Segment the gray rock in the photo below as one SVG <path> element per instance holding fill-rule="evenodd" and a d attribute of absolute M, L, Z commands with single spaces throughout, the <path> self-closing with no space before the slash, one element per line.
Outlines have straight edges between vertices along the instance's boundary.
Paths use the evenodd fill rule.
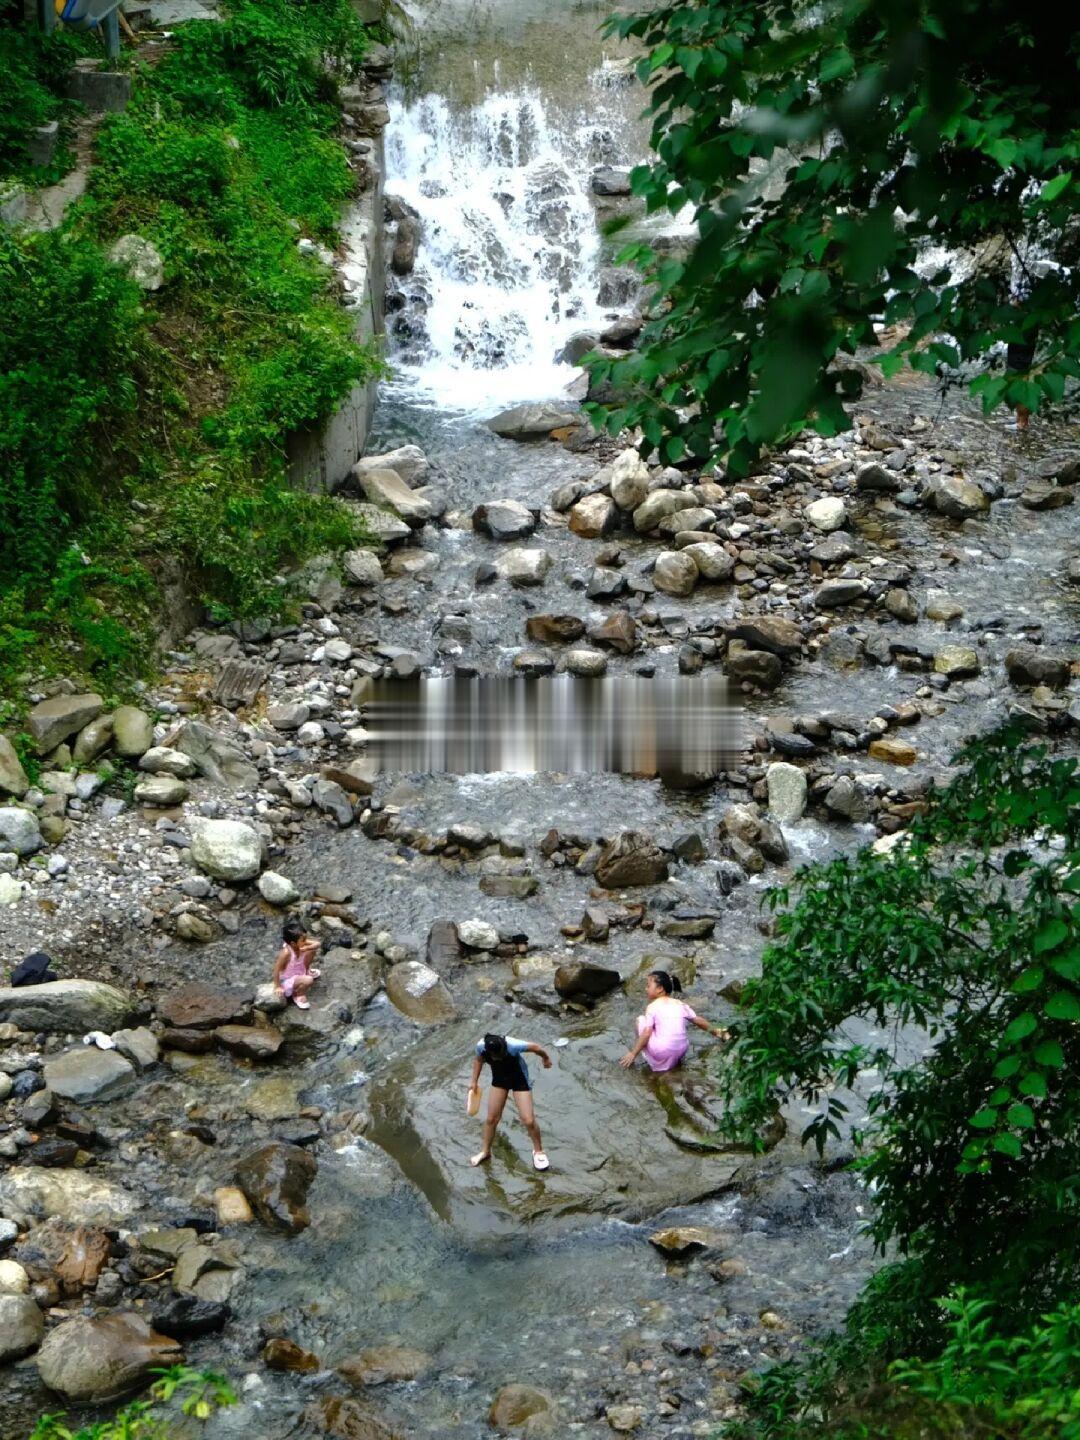
<path fill-rule="evenodd" d="M 160 1053 L 159 1043 L 155 1034 L 147 1027 L 142 1026 L 132 1029 L 123 1029 L 114 1031 L 111 1037 L 122 1055 L 131 1061 L 137 1070 L 141 1071 L 149 1068 L 158 1061 Z"/>
<path fill-rule="evenodd" d="M 16 752 L 9 739 L 0 733 L 0 793 L 5 793 L 21 799 L 29 787 L 29 781 Z"/>
<path fill-rule="evenodd" d="M 478 506 L 473 510 L 472 521 L 474 529 L 497 541 L 512 541 L 526 538 L 537 528 L 538 514 L 516 500 L 508 499 L 492 501 Z"/>
<path fill-rule="evenodd" d="M 148 750 L 153 742 L 153 723 L 150 717 L 145 711 L 129 705 L 122 705 L 112 712 L 113 734 L 115 748 L 118 754 L 125 758 L 138 758 Z"/>
<path fill-rule="evenodd" d="M 61 695 L 44 701 L 33 707 L 26 718 L 27 730 L 32 739 L 37 755 L 44 755 L 78 732 L 103 712 L 104 702 L 98 694 Z"/>
<path fill-rule="evenodd" d="M 802 647 L 802 636 L 799 626 L 792 621 L 782 617 L 752 616 L 739 620 L 732 632 L 734 638 L 743 642 L 752 650 L 769 652 L 780 657 L 798 655 Z"/>
<path fill-rule="evenodd" d="M 35 1300 L 28 1294 L 0 1294 L 0 1364 L 29 1353 L 36 1348 L 44 1337 L 44 1317 Z"/>
<path fill-rule="evenodd" d="M 774 762 L 767 767 L 766 776 L 769 812 L 782 824 L 790 824 L 800 819 L 805 812 L 807 797 L 807 782 L 805 773 L 797 767 L 786 762 Z"/>
<path fill-rule="evenodd" d="M 697 542 L 684 546 L 681 552 L 692 559 L 700 575 L 704 580 L 714 583 L 731 580 L 735 565 L 735 559 L 717 542 Z"/>
<path fill-rule="evenodd" d="M 476 919 L 458 922 L 456 929 L 457 937 L 463 945 L 473 950 L 492 951 L 498 947 L 499 937 L 496 927 L 486 922 Z"/>
<path fill-rule="evenodd" d="M 237 746 L 224 739 L 201 721 L 187 721 L 175 739 L 175 747 L 193 760 L 200 774 L 229 790 L 254 790 L 259 782 L 259 774 L 256 767 Z"/>
<path fill-rule="evenodd" d="M 354 469 L 357 475 L 370 470 L 393 470 L 410 488 L 422 482 L 429 471 L 430 463 L 420 447 L 413 445 L 406 445 L 377 456 L 365 456 L 358 461 Z"/>
<path fill-rule="evenodd" d="M 119 1397 L 143 1383 L 152 1370 L 169 1367 L 182 1359 L 181 1347 L 176 1341 L 156 1333 L 139 1315 L 121 1312 L 93 1318 L 80 1316 L 62 1323 L 49 1333 L 37 1355 L 36 1362 L 42 1382 L 51 1390 L 71 1401 L 109 1400 Z"/>
<path fill-rule="evenodd" d="M 1021 646 L 1008 651 L 1005 656 L 1005 667 L 1010 680 L 1015 685 L 1021 687 L 1032 687 L 1044 685 L 1054 689 L 1068 685 L 1071 675 L 1070 661 L 1066 656 L 1052 653 L 1035 646 Z"/>
<path fill-rule="evenodd" d="M 928 589 L 925 607 L 925 614 L 928 619 L 940 622 L 948 622 L 963 616 L 964 612 L 963 606 L 945 591 L 940 589 Z"/>
<path fill-rule="evenodd" d="M 939 476 L 934 478 L 927 491 L 927 502 L 941 514 L 960 520 L 977 517 L 989 511 L 990 502 L 979 486 L 959 476 Z"/>
<path fill-rule="evenodd" d="M 626 831 L 605 846 L 596 868 L 596 877 L 599 884 L 608 889 L 615 889 L 659 883 L 667 880 L 669 872 L 667 857 L 652 841 L 638 832 Z"/>
<path fill-rule="evenodd" d="M 166 808 L 182 804 L 187 797 L 188 789 L 185 783 L 174 776 L 166 774 L 158 774 L 141 781 L 135 786 L 133 794 L 135 801 L 139 804 L 153 807 Z"/>
<path fill-rule="evenodd" d="M 814 602 L 818 609 L 838 608 L 855 602 L 865 597 L 869 592 L 869 585 L 862 579 L 853 578 L 825 581 L 814 594 Z"/>
<path fill-rule="evenodd" d="M 276 906 L 284 906 L 292 904 L 299 899 L 299 892 L 292 881 L 276 872 L 267 870 L 260 875 L 256 885 L 260 893 L 267 902 Z"/>
<path fill-rule="evenodd" d="M 114 1050 L 99 1050 L 93 1045 L 67 1051 L 45 1062 L 44 1075 L 47 1088 L 60 1097 L 84 1104 L 107 1101 L 126 1091 L 135 1077 L 135 1070 L 130 1061 Z"/>
<path fill-rule="evenodd" d="M 783 671 L 779 657 L 769 652 L 761 650 L 729 648 L 724 664 L 727 675 L 734 680 L 748 683 L 759 689 L 768 691 L 776 688 L 780 683 Z"/>
<path fill-rule="evenodd" d="M 630 174 L 628 169 L 604 165 L 595 170 L 591 178 L 591 188 L 595 195 L 606 197 L 618 197 L 631 195 Z"/>
<path fill-rule="evenodd" d="M 73 762 L 78 766 L 89 766 L 109 747 L 113 738 L 113 717 L 109 715 L 102 715 L 92 721 L 78 734 L 73 750 Z"/>
<path fill-rule="evenodd" d="M 633 511 L 643 504 L 648 494 L 649 482 L 648 468 L 636 450 L 628 449 L 620 453 L 611 466 L 610 493 L 620 509 Z"/>
<path fill-rule="evenodd" d="M 537 548 L 515 547 L 501 554 L 498 563 L 499 573 L 512 584 L 520 587 L 541 585 L 552 565 L 551 555 L 545 550 Z"/>
<path fill-rule="evenodd" d="M 12 851 L 21 857 L 29 856 L 41 848 L 44 842 L 36 815 L 31 811 L 11 806 L 1 806 L 0 811 L 0 847 L 8 851 Z"/>
<path fill-rule="evenodd" d="M 348 582 L 355 585 L 371 587 L 379 584 L 383 578 L 382 566 L 376 553 L 367 547 L 348 551 L 342 557 L 343 569 Z"/>
<path fill-rule="evenodd" d="M 138 770 L 155 775 L 166 775 L 184 780 L 192 778 L 197 774 L 197 767 L 191 757 L 182 751 L 166 746 L 155 746 L 147 750 L 139 760 Z"/>
<path fill-rule="evenodd" d="M 357 475 L 363 494 L 373 504 L 387 507 L 410 525 L 420 525 L 433 517 L 430 503 L 416 495 L 394 470 L 361 470 Z"/>
<path fill-rule="evenodd" d="M 47 1169 L 31 1166 L 13 1168 L 0 1175 L 0 1206 L 14 1213 L 38 1216 L 52 1216 L 77 1224 L 117 1225 L 123 1223 L 138 1207 L 136 1197 L 90 1172 L 77 1169 Z"/>
<path fill-rule="evenodd" d="M 330 814 L 341 828 L 353 824 L 354 812 L 348 795 L 342 786 L 336 782 L 321 778 L 312 786 L 312 796 L 315 806 L 324 813 Z"/>
<path fill-rule="evenodd" d="M 128 234 L 119 238 L 110 248 L 109 257 L 114 264 L 125 270 L 129 278 L 141 289 L 150 292 L 158 291 L 165 282 L 164 259 L 154 244 L 138 234 Z"/>
<path fill-rule="evenodd" d="M 950 678 L 961 678 L 977 675 L 981 668 L 978 654 L 974 649 L 964 646 L 945 646 L 935 654 L 933 668 L 936 673 L 945 675 Z"/>
<path fill-rule="evenodd" d="M 696 507 L 696 501 L 690 490 L 678 490 L 659 488 L 650 492 L 633 512 L 633 522 L 635 530 L 639 533 L 646 533 L 658 527 L 662 519 L 679 511 Z"/>
<path fill-rule="evenodd" d="M 17 1025 L 21 1029 L 52 1034 L 79 1032 L 98 1029 L 109 1032 L 121 1025 L 133 1008 L 133 996 L 101 982 L 74 979 L 53 981 L 38 985 L 0 989 L 0 1021 Z"/>
<path fill-rule="evenodd" d="M 866 796 L 863 790 L 851 776 L 839 776 L 825 796 L 825 805 L 832 813 L 841 815 L 855 823 L 864 823 L 869 819 L 870 811 Z"/>
<path fill-rule="evenodd" d="M 874 493 L 894 493 L 900 489 L 901 481 L 895 472 L 877 463 L 871 463 L 861 467 L 856 476 L 856 488 L 860 491 Z"/>
<path fill-rule="evenodd" d="M 560 997 L 566 999 L 581 997 L 592 999 L 601 998 L 622 984 L 618 970 L 585 963 L 576 962 L 558 966 L 554 976 L 554 986 Z"/>
<path fill-rule="evenodd" d="M 307 722 L 310 716 L 309 706 L 301 702 L 290 702 L 269 706 L 266 713 L 267 722 L 283 734 L 298 730 Z"/>
<path fill-rule="evenodd" d="M 196 867 L 214 878 L 234 883 L 252 880 L 258 875 L 262 864 L 262 841 L 255 829 L 245 822 L 197 817 L 190 821 L 192 836 L 191 855 Z"/>
<path fill-rule="evenodd" d="M 236 1180 L 260 1220 L 269 1227 L 290 1234 L 298 1233 L 310 1224 L 310 1215 L 306 1204 L 307 1194 L 318 1170 L 316 1160 L 309 1152 L 294 1145 L 275 1142 L 264 1146 L 244 1157 L 237 1166 Z"/>
<path fill-rule="evenodd" d="M 362 502 L 351 507 L 368 535 L 382 544 L 390 544 L 408 537 L 412 534 L 411 527 L 397 515 L 377 505 Z"/>
<path fill-rule="evenodd" d="M 516 440 L 532 440 L 548 436 L 554 430 L 579 425 L 581 417 L 579 412 L 547 403 L 516 406 L 499 414 L 487 422 L 489 428 L 498 436 Z"/>
<path fill-rule="evenodd" d="M 586 648 L 575 648 L 566 654 L 560 666 L 569 673 L 584 678 L 598 677 L 605 674 L 608 667 L 607 657 L 601 652 Z"/>

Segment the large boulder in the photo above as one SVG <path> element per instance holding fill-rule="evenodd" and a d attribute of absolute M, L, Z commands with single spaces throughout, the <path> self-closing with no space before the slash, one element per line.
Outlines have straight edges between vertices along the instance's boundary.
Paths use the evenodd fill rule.
<path fill-rule="evenodd" d="M 378 470 L 361 470 L 357 476 L 362 491 L 370 503 L 387 507 L 410 525 L 421 525 L 432 517 L 432 508 L 430 502 L 419 496 L 392 469 Z"/>
<path fill-rule="evenodd" d="M 807 800 L 807 781 L 805 773 L 797 767 L 786 762 L 774 762 L 767 767 L 766 778 L 769 811 L 780 824 L 790 824 L 800 819 L 805 812 Z"/>
<path fill-rule="evenodd" d="M 11 1023 L 27 1031 L 63 1034 L 97 1029 L 110 1032 L 123 1024 L 133 1010 L 133 998 L 130 992 L 123 992 L 102 982 L 73 979 L 54 981 L 32 986 L 0 988 L 0 1022 Z"/>
<path fill-rule="evenodd" d="M 27 1354 L 39 1345 L 44 1335 L 44 1317 L 36 1302 L 29 1294 L 0 1294 L 0 1364 Z"/>
<path fill-rule="evenodd" d="M 693 591 L 699 578 L 699 571 L 694 559 L 687 550 L 661 552 L 656 559 L 653 575 L 653 580 L 657 590 L 675 596 L 687 596 Z"/>
<path fill-rule="evenodd" d="M 597 999 L 609 993 L 621 984 L 621 977 L 618 971 L 606 967 L 576 962 L 558 966 L 554 976 L 554 987 L 562 999 L 578 998 Z"/>
<path fill-rule="evenodd" d="M 115 1226 L 123 1223 L 139 1207 L 135 1196 L 89 1172 L 78 1169 L 56 1169 L 19 1165 L 0 1174 L 0 1208 L 12 1212 L 54 1217 L 77 1224 L 95 1224 Z"/>
<path fill-rule="evenodd" d="M 44 1075 L 46 1087 L 56 1095 L 80 1104 L 87 1104 L 109 1100 L 129 1089 L 135 1078 L 134 1066 L 116 1050 L 99 1050 L 94 1045 L 69 1050 L 45 1062 Z"/>
<path fill-rule="evenodd" d="M 497 541 L 511 541 L 523 539 L 532 534 L 538 523 L 538 514 L 517 500 L 508 499 L 492 501 L 478 506 L 473 510 L 472 521 L 474 529 Z"/>
<path fill-rule="evenodd" d="M 29 856 L 41 848 L 44 842 L 36 815 L 32 811 L 13 806 L 2 806 L 0 810 L 0 849 L 11 851 L 21 857 Z"/>
<path fill-rule="evenodd" d="M 201 775 L 230 790 L 254 790 L 259 784 L 259 773 L 257 768 L 236 745 L 219 735 L 203 722 L 188 720 L 172 739 L 173 746 L 187 755 L 194 761 Z"/>
<path fill-rule="evenodd" d="M 927 502 L 941 514 L 959 520 L 974 518 L 983 514 L 989 510 L 990 502 L 987 496 L 979 486 L 960 476 L 940 476 L 935 478 L 928 488 L 926 494 Z"/>
<path fill-rule="evenodd" d="M 406 445 L 377 456 L 365 456 L 358 461 L 353 471 L 358 475 L 372 470 L 392 470 L 411 488 L 423 482 L 431 464 L 422 450 L 416 445 Z"/>
<path fill-rule="evenodd" d="M 168 1367 L 182 1360 L 182 1349 L 176 1341 L 153 1330 L 141 1316 L 127 1311 L 91 1318 L 80 1316 L 62 1323 L 50 1332 L 37 1355 L 36 1362 L 42 1382 L 51 1390 L 71 1401 L 104 1401 L 123 1395 L 139 1386 L 153 1370 Z"/>
<path fill-rule="evenodd" d="M 146 712 L 133 706 L 121 705 L 112 714 L 114 745 L 117 753 L 124 758 L 139 758 L 153 745 L 153 721 Z"/>
<path fill-rule="evenodd" d="M 8 794 L 21 799 L 29 787 L 29 781 L 13 745 L 7 737 L 0 733 L 0 793 Z"/>
<path fill-rule="evenodd" d="M 192 835 L 191 857 L 200 870 L 216 879 L 234 883 L 253 880 L 259 873 L 262 863 L 262 841 L 258 833 L 251 825 L 241 821 L 200 818 L 193 818 L 190 823 Z"/>
<path fill-rule="evenodd" d="M 1027 688 L 1043 685 L 1053 688 L 1062 688 L 1069 683 L 1071 673 L 1070 660 L 1065 656 L 1052 653 L 1035 646 L 1021 646 L 1008 651 L 1005 656 L 1005 667 L 1010 680 L 1014 685 Z"/>
<path fill-rule="evenodd" d="M 563 1018 L 557 1031 L 570 1043 L 552 1051 L 553 1068 L 545 1071 L 530 1059 L 530 1069 L 552 1168 L 539 1177 L 530 1166 L 528 1142 L 517 1123 L 505 1122 L 490 1166 L 472 1168 L 467 1161 L 477 1148 L 479 1121 L 469 1124 L 462 1114 L 462 1088 L 468 1059 L 482 1030 L 518 1034 L 520 1021 L 508 1010 L 479 1022 L 475 1014 L 426 1033 L 421 1067 L 412 1054 L 393 1061 L 372 1080 L 367 1139 L 380 1146 L 423 1192 L 440 1218 L 469 1240 L 534 1230 L 537 1222 L 580 1227 L 583 1215 L 609 1215 L 633 1221 L 718 1193 L 732 1184 L 742 1162 L 733 1155 L 689 1150 L 666 1133 L 668 1097 L 640 1074 L 622 1072 L 617 1063 L 634 1031 L 634 1017 L 645 1001 L 640 994 L 625 997 L 616 989 L 604 1003 L 611 1013 L 601 1028 L 593 1017 Z M 550 971 L 520 985 L 535 988 L 541 1004 L 553 1001 Z M 701 1065 L 702 1046 L 695 1045 L 687 1074 Z M 705 1128 L 714 1134 L 717 1123 L 709 1116 Z M 670 969 L 670 959 L 652 958 Z"/>
<path fill-rule="evenodd" d="M 402 961 L 391 968 L 385 980 L 386 994 L 398 1010 L 409 1018 L 424 1024 L 436 1024 L 451 1019 L 455 1013 L 454 1001 L 448 989 L 435 971 L 420 961 Z"/>
<path fill-rule="evenodd" d="M 635 831 L 626 831 L 605 846 L 596 868 L 596 879 L 604 888 L 615 889 L 659 883 L 667 880 L 669 872 L 667 856 L 647 837 Z"/>
<path fill-rule="evenodd" d="M 489 1425 L 500 1431 L 512 1431 L 528 1425 L 535 1419 L 550 1420 L 554 1415 L 554 1403 L 550 1395 L 534 1387 L 518 1383 L 512 1383 L 502 1387 L 496 1394 L 489 1413 Z"/>
<path fill-rule="evenodd" d="M 291 1234 L 299 1233 L 310 1224 L 310 1215 L 306 1205 L 307 1195 L 317 1170 L 315 1158 L 310 1152 L 297 1146 L 280 1142 L 272 1142 L 247 1155 L 237 1166 L 236 1181 L 259 1218 L 267 1227 Z"/>
<path fill-rule="evenodd" d="M 578 425 L 581 419 L 580 412 L 550 403 L 520 405 L 500 413 L 487 422 L 488 428 L 501 437 L 517 440 L 534 440 L 549 436 L 552 431 Z"/>
<path fill-rule="evenodd" d="M 782 657 L 799 654 L 802 647 L 802 632 L 794 621 L 781 617 L 751 616 L 739 620 L 732 631 L 734 637 L 744 642 L 747 647 L 753 650 L 766 651 Z"/>
<path fill-rule="evenodd" d="M 515 547 L 501 554 L 497 563 L 500 574 L 512 584 L 521 587 L 541 585 L 552 565 L 552 558 L 547 551 L 539 548 Z"/>
<path fill-rule="evenodd" d="M 41 702 L 30 710 L 25 724 L 38 755 L 47 754 L 96 718 L 104 708 L 102 697 L 96 694 L 59 695 Z"/>
<path fill-rule="evenodd" d="M 644 501 L 648 493 L 650 480 L 647 467 L 636 450 L 628 449 L 618 455 L 611 467 L 610 493 L 621 510 L 636 510 Z"/>
<path fill-rule="evenodd" d="M 572 532 L 584 538 L 599 538 L 607 534 L 613 527 L 617 518 L 617 510 L 615 502 L 607 495 L 599 493 L 584 497 L 571 507 L 569 514 L 569 527 Z"/>
<path fill-rule="evenodd" d="M 194 981 L 165 995 L 157 1004 L 158 1017 L 168 1026 L 181 1030 L 208 1030 L 235 1023 L 242 1024 L 251 1018 L 252 998 L 250 991 L 214 987 L 202 981 Z"/>

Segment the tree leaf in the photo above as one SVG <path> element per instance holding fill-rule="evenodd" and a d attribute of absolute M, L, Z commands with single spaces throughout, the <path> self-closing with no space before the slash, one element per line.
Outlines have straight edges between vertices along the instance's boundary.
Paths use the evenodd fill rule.
<path fill-rule="evenodd" d="M 1003 1041 L 1007 1046 L 1025 1038 L 1037 1029 L 1038 1023 L 1036 1016 L 1031 1011 L 1026 1011 L 1013 1019 L 1007 1027 L 1003 1036 Z"/>
<path fill-rule="evenodd" d="M 1045 923 L 1037 930 L 1033 940 L 1032 949 L 1035 954 L 1040 954 L 1055 948 L 1063 942 L 1069 936 L 1069 928 L 1062 919 L 1055 917 Z"/>
<path fill-rule="evenodd" d="M 1045 1014 L 1052 1019 L 1073 1022 L 1080 1020 L 1080 1002 L 1074 994 L 1064 991 L 1059 991 L 1048 999 L 1044 1008 Z"/>
<path fill-rule="evenodd" d="M 1017 1102 L 1010 1107 L 1006 1114 L 1007 1122 L 1019 1128 L 1027 1129 L 1034 1128 L 1035 1118 L 1032 1108 L 1025 1103 Z"/>

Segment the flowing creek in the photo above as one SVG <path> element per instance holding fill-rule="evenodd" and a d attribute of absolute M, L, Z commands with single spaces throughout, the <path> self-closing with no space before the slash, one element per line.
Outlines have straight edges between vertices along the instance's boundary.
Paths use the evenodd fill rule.
<path fill-rule="evenodd" d="M 320 1141 L 310 1229 L 289 1240 L 248 1226 L 227 1338 L 192 1342 L 189 1360 L 219 1364 L 239 1378 L 241 1405 L 213 1420 L 209 1434 L 275 1440 L 296 1434 L 311 1400 L 344 1391 L 332 1367 L 365 1346 L 411 1345 L 433 1357 L 421 1378 L 372 1392 L 377 1411 L 408 1436 L 471 1440 L 486 1433 L 492 1394 L 512 1380 L 541 1387 L 559 1400 L 558 1434 L 610 1435 L 604 1407 L 626 1402 L 642 1409 L 641 1437 L 708 1436 L 734 1396 L 733 1376 L 836 1324 L 874 1263 L 861 1229 L 867 1198 L 833 1155 L 821 1166 L 797 1144 L 804 1114 L 788 1107 L 789 1136 L 760 1161 L 690 1147 L 708 1133 L 707 1043 L 694 1031 L 693 1058 L 674 1086 L 617 1068 L 644 1002 L 641 979 L 653 957 L 666 956 L 704 1015 L 731 1015 L 720 988 L 755 973 L 762 945 L 760 900 L 776 869 L 723 896 L 713 858 L 640 892 L 659 921 L 672 909 L 717 914 L 713 940 L 661 940 L 658 931 L 613 929 L 609 944 L 577 946 L 577 957 L 616 966 L 631 983 L 579 1016 L 514 1002 L 505 960 L 460 966 L 451 983 L 458 1017 L 428 1030 L 407 1022 L 381 994 L 362 1010 L 327 976 L 328 1004 L 290 1017 L 290 1059 L 268 1071 L 221 1056 L 198 1057 L 140 1092 L 122 1113 L 132 1172 L 179 1221 L 190 1201 L 170 1195 L 170 1169 L 196 1169 L 202 1194 L 229 1182 L 237 1150 L 304 1106 L 368 1118 Z M 597 297 L 609 264 L 588 189 L 596 165 L 630 165 L 644 156 L 641 91 L 624 81 L 623 54 L 597 32 L 607 4 L 500 0 L 478 6 L 430 0 L 396 84 L 388 142 L 388 191 L 419 209 L 424 229 L 416 270 L 392 319 L 398 370 L 380 400 L 372 454 L 411 442 L 425 450 L 452 512 L 503 497 L 542 507 L 558 485 L 594 474 L 598 460 L 551 443 L 519 445 L 493 437 L 482 420 L 507 404 L 560 397 L 575 372 L 555 359 L 569 335 L 627 307 Z M 579 920 L 595 880 L 541 861 L 536 847 L 549 828 L 593 838 L 635 828 L 665 845 L 692 831 L 709 841 L 736 793 L 722 784 L 691 794 L 625 775 L 382 776 L 375 789 L 413 829 L 434 835 L 466 823 L 520 844 L 541 887 L 531 899 L 490 897 L 474 871 L 352 829 L 317 831 L 287 866 L 302 892 L 341 886 L 377 930 L 421 957 L 433 921 L 479 918 L 564 958 L 560 926 Z M 863 522 L 865 538 L 894 551 L 964 604 L 968 628 L 986 636 L 985 677 L 941 694 L 941 714 L 920 724 L 918 776 L 943 773 L 958 741 L 1006 707 L 1000 655 L 1029 626 L 1042 625 L 1048 642 L 1075 643 L 1079 609 L 1061 582 L 1061 554 L 1080 545 L 1080 505 L 1055 515 L 1051 554 L 1044 515 L 999 505 L 977 535 L 897 507 Z M 424 529 L 423 544 L 439 561 L 429 577 L 387 582 L 383 597 L 408 602 L 374 621 L 381 641 L 414 651 L 426 664 L 506 675 L 532 612 L 603 618 L 607 608 L 584 597 L 594 547 L 562 527 L 536 534 L 555 561 L 542 591 L 474 585 L 474 572 L 500 549 L 467 526 Z M 534 1175 L 522 1126 L 508 1111 L 490 1168 L 468 1167 L 478 1134 L 462 1103 L 473 1044 L 492 1029 L 530 1037 L 552 1050 L 553 1071 L 531 1064 L 550 1174 Z M 841 668 L 821 654 L 748 709 L 750 722 L 833 709 L 864 716 L 911 698 L 927 677 L 887 667 Z M 1016 442 L 968 406 L 921 383 L 873 393 L 876 418 L 926 416 L 937 442 L 998 473 L 1016 462 Z M 671 642 L 647 652 L 659 675 L 676 675 L 681 641 L 732 617 L 739 603 L 723 585 L 686 599 L 655 597 Z M 280 917 L 255 911 L 211 951 L 216 980 L 263 981 Z M 667 1223 L 717 1229 L 725 1273 L 703 1260 L 668 1262 L 646 1238 Z M 873 837 L 872 826 L 828 826 L 809 816 L 785 831 L 796 864 Z M 281 1333 L 317 1354 L 324 1367 L 315 1375 L 274 1375 L 258 1359 L 264 1338 Z M 161 1116 L 203 1119 L 228 1145 L 187 1147 Z M 656 551 L 656 538 L 620 540 L 630 572 Z M 904 632 L 913 645 L 941 643 L 942 629 L 924 619 Z M 633 674 L 642 658 L 612 656 L 610 674 Z M 881 769 L 863 753 L 850 754 L 852 774 Z"/>

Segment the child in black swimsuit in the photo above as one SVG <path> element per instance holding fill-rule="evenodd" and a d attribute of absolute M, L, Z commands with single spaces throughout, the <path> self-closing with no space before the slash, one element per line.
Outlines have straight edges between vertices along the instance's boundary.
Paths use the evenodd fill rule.
<path fill-rule="evenodd" d="M 539 1055 L 545 1069 L 551 1068 L 551 1059 L 545 1050 L 534 1043 L 488 1033 L 476 1046 L 470 1085 L 470 1096 L 478 1096 L 480 1075 L 485 1062 L 491 1069 L 491 1086 L 481 1151 L 471 1158 L 471 1164 L 476 1167 L 490 1158 L 492 1142 L 509 1094 L 513 1094 L 515 1105 L 532 1142 L 534 1168 L 539 1171 L 549 1169 L 549 1162 L 543 1150 L 540 1132 L 535 1118 L 529 1074 L 523 1057 L 527 1052 Z"/>

